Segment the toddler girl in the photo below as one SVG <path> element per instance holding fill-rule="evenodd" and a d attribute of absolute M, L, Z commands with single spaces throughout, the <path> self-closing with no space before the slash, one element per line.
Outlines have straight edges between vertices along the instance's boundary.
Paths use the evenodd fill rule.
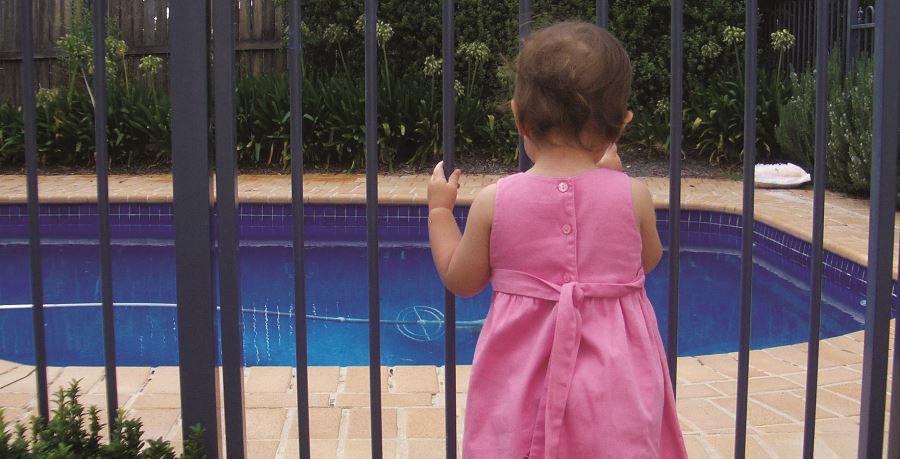
<path fill-rule="evenodd" d="M 477 294 L 490 280 L 495 294 L 476 348 L 468 394 L 463 445 L 463 458 L 686 458 L 663 348 L 654 313 L 644 288 L 644 276 L 658 264 L 662 251 L 649 189 L 621 172 L 614 145 L 632 116 L 627 109 L 632 72 L 628 56 L 617 40 L 604 30 L 588 23 L 564 22 L 531 34 L 515 63 L 516 76 L 512 110 L 527 153 L 535 165 L 530 170 L 504 178 L 481 191 L 471 205 L 465 232 L 461 235 L 452 215 L 461 171 L 455 169 L 447 181 L 441 162 L 437 165 L 428 188 L 429 233 L 435 265 L 446 286 L 460 297 Z"/>

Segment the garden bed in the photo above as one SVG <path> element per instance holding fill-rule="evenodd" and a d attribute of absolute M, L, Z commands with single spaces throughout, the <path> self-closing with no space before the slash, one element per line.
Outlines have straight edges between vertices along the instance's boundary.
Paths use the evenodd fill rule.
<path fill-rule="evenodd" d="M 622 146 L 620 152 L 628 174 L 635 177 L 669 177 L 669 159 L 639 144 Z M 682 161 L 682 176 L 687 177 L 741 180 L 741 165 L 710 163 L 707 158 L 690 152 Z M 465 154 L 457 159 L 457 167 L 467 174 L 500 175 L 515 173 L 518 169 L 517 164 L 494 160 L 486 155 Z M 110 172 L 114 175 L 133 175 L 168 174 L 172 171 L 170 164 L 154 164 L 131 167 L 113 167 Z M 40 168 L 39 173 L 43 175 L 90 175 L 96 172 L 94 168 L 53 166 Z M 247 175 L 278 175 L 289 174 L 291 170 L 273 166 L 271 167 L 242 167 L 239 173 Z M 432 164 L 420 167 L 413 165 L 402 165 L 389 171 L 382 167 L 382 172 L 404 175 L 430 173 Z M 365 173 L 364 168 L 349 169 L 337 167 L 307 167 L 305 172 L 316 173 Z M 0 175 L 25 173 L 24 167 L 0 166 Z"/>

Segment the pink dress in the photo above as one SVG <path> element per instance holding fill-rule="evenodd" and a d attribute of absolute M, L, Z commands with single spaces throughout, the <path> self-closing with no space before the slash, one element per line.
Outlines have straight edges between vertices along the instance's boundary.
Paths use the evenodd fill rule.
<path fill-rule="evenodd" d="M 630 179 L 626 174 L 606 169 L 597 169 L 577 176 L 557 178 L 518 174 L 501 179 L 497 189 L 490 243 L 493 296 L 492 305 L 477 344 L 468 394 L 463 449 L 465 459 L 528 458 L 686 458 L 664 351 L 652 306 L 645 292 L 641 258 L 642 244 L 632 205 Z"/>

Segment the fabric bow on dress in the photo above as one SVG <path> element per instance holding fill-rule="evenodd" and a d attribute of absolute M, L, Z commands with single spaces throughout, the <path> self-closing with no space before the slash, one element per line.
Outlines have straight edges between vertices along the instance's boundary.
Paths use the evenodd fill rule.
<path fill-rule="evenodd" d="M 545 399 L 543 451 L 546 458 L 556 458 L 563 424 L 563 420 L 581 338 L 581 315 L 578 309 L 585 297 L 596 298 L 619 298 L 635 291 L 639 291 L 644 287 L 645 275 L 641 268 L 632 281 L 625 284 L 587 283 L 572 281 L 559 285 L 524 272 L 504 269 L 493 270 L 491 281 L 494 291 L 514 295 L 520 295 L 556 302 L 556 320 L 548 367 L 547 384 Z M 535 436 L 533 442 L 539 442 L 541 437 Z M 533 452 L 538 445 L 533 443 L 531 448 Z"/>

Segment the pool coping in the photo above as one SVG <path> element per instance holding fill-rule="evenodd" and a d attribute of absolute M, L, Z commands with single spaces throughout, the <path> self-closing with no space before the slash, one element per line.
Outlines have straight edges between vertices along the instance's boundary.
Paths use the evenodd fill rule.
<path fill-rule="evenodd" d="M 868 200 L 827 192 L 826 196 L 824 249 L 862 266 L 868 265 Z M 812 239 L 812 191 L 808 189 L 790 190 L 756 189 L 754 212 L 756 220 L 807 242 Z M 742 207 L 742 182 L 718 179 L 684 178 L 682 182 L 682 207 L 687 210 L 719 212 L 740 215 Z M 304 202 L 310 204 L 365 204 L 365 176 L 357 174 L 313 174 L 304 174 Z M 110 176 L 110 203 L 167 203 L 172 201 L 172 181 L 169 175 Z M 39 178 L 40 202 L 48 204 L 96 203 L 96 183 L 94 175 L 46 175 Z M 289 203 L 291 199 L 291 177 L 287 175 L 241 175 L 239 179 L 238 192 L 240 203 L 277 204 Z M 388 175 L 379 175 L 379 204 L 426 205 L 427 175 Z M 25 175 L 0 175 L 0 204 L 21 204 L 26 202 Z M 458 201 L 460 205 L 469 205 L 481 188 L 498 180 L 501 175 L 463 175 Z M 668 207 L 669 179 L 657 177 L 641 177 L 651 190 L 656 208 L 662 210 Z M 900 213 L 895 213 L 895 254 L 900 248 Z M 896 263 L 893 268 L 893 278 L 898 279 L 898 267 Z"/>

